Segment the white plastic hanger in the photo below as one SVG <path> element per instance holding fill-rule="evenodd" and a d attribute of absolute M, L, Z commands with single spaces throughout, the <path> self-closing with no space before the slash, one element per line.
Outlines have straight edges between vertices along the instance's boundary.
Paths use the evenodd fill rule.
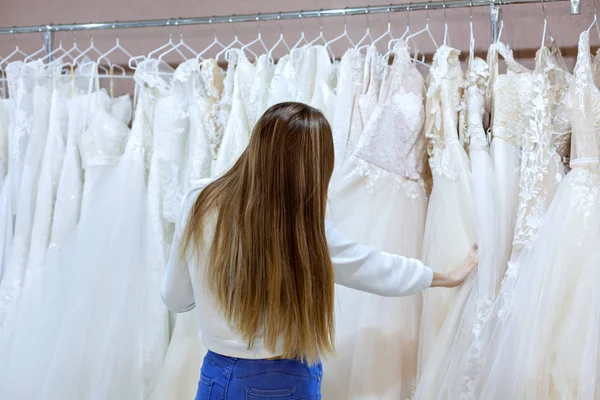
<path fill-rule="evenodd" d="M 199 53 L 195 58 L 199 61 L 203 59 L 203 55 L 207 53 L 210 49 L 218 45 L 221 49 L 225 49 L 226 46 L 221 43 L 217 38 L 216 32 L 214 28 L 213 21 L 215 17 L 214 16 L 209 19 L 209 25 L 211 25 L 213 34 L 213 39 L 212 43 Z"/>
<path fill-rule="evenodd" d="M 437 50 L 439 47 L 432 34 L 429 27 L 430 16 L 429 15 L 429 7 L 428 3 L 425 7 L 425 8 L 427 15 L 426 23 L 425 28 L 410 35 L 406 38 L 406 41 L 413 39 L 418 36 L 424 33 L 427 33 L 432 42 Z"/>
<path fill-rule="evenodd" d="M 390 40 L 389 39 L 388 43 L 395 39 L 394 38 L 391 29 L 391 8 L 388 8 L 388 19 L 387 28 L 385 32 L 380 36 L 375 39 L 372 44 L 375 45 L 385 38 L 389 36 Z"/>
<path fill-rule="evenodd" d="M 22 61 L 25 63 L 35 59 L 42 54 L 45 53 L 46 49 L 44 45 L 42 45 L 40 49 L 29 55 Z"/>
<path fill-rule="evenodd" d="M 541 0 L 541 5 L 543 13 L 543 14 L 544 21 L 542 38 L 541 47 L 543 47 L 545 43 L 546 34 L 547 32 L 550 36 L 550 41 L 553 42 L 554 40 L 551 32 L 547 22 L 547 16 L 545 7 L 544 2 L 544 0 Z"/>
<path fill-rule="evenodd" d="M 366 40 L 370 40 L 370 43 L 373 43 L 374 39 L 371 33 L 370 26 L 370 22 L 368 17 L 369 9 L 367 8 L 365 13 L 367 26 L 365 35 L 356 43 L 355 48 L 359 51 L 368 47 L 368 44 L 364 44 Z"/>
<path fill-rule="evenodd" d="M 13 32 L 11 30 L 11 34 L 15 43 L 15 50 L 12 52 L 0 62 L 0 68 L 4 70 L 12 58 L 19 55 L 25 58 L 27 58 L 28 55 L 22 51 L 16 43 L 16 39 Z"/>
<path fill-rule="evenodd" d="M 159 61 L 162 61 L 165 56 L 173 52 L 178 52 L 181 56 L 182 52 L 180 50 L 180 49 L 184 49 L 191 53 L 193 58 L 196 58 L 199 54 L 193 50 L 183 39 L 183 35 L 181 33 L 180 35 L 180 41 L 173 47 L 160 54 L 158 58 Z M 184 54 L 183 60 L 187 60 L 188 59 Z"/>
<path fill-rule="evenodd" d="M 309 46 L 313 46 L 319 42 L 321 42 L 324 46 L 327 42 L 323 34 L 323 27 L 321 15 L 323 9 L 322 9 L 318 12 L 317 16 L 318 15 L 320 25 L 319 30 L 319 35 L 313 40 L 308 43 Z"/>
<path fill-rule="evenodd" d="M 387 59 L 393 53 L 394 45 L 400 41 L 404 41 L 406 37 L 406 36 L 410 34 L 410 19 L 409 14 L 411 9 L 412 3 L 412 1 L 410 1 L 407 7 L 406 12 L 406 28 L 401 37 L 397 39 L 393 39 L 388 42 L 388 50 L 384 57 Z"/>
<path fill-rule="evenodd" d="M 291 51 L 291 50 L 284 38 L 283 32 L 283 28 L 280 21 L 281 17 L 281 13 L 280 11 L 278 18 L 278 23 L 280 31 L 279 39 L 278 39 L 268 52 L 268 57 L 271 62 L 275 62 L 272 56 L 273 52 L 278 46 L 282 44 L 286 48 L 288 53 Z"/>
<path fill-rule="evenodd" d="M 99 67 L 105 59 L 110 70 L 110 71 L 106 73 L 109 76 L 113 76 L 112 72 L 115 68 L 121 71 L 121 76 L 127 76 L 126 72 L 124 68 L 117 64 L 112 63 L 108 56 L 115 52 L 115 51 L 119 51 L 128 57 L 129 57 L 129 63 L 135 57 L 121 45 L 119 38 L 117 38 L 113 47 L 99 57 L 96 62 Z"/>
<path fill-rule="evenodd" d="M 77 55 L 69 65 L 72 69 L 73 68 L 83 61 L 89 53 L 95 53 L 96 57 L 102 56 L 102 53 L 94 44 L 93 38 L 90 33 L 89 39 L 90 37 L 90 46 L 82 51 L 79 55 Z M 108 68 L 101 66 L 97 67 L 105 73 L 108 74 Z"/>
<path fill-rule="evenodd" d="M 233 21 L 233 16 L 232 16 L 229 21 L 234 32 L 234 40 L 229 44 L 222 49 L 216 56 L 216 60 L 220 60 L 218 59 L 225 54 L 230 49 L 237 45 L 243 48 L 244 44 L 244 43 L 239 40 L 237 31 L 235 28 Z M 250 50 L 247 51 L 256 57 L 256 54 L 255 54 Z"/>
<path fill-rule="evenodd" d="M 299 40 L 295 43 L 290 52 L 291 53 L 292 53 L 299 48 L 309 43 L 306 39 L 305 35 L 305 31 L 302 19 L 302 14 L 303 10 L 299 15 L 299 19 L 301 27 L 301 34 Z"/>
<path fill-rule="evenodd" d="M 596 26 L 596 30 L 598 34 L 598 35 L 600 39 L 600 26 L 598 20 L 597 1 L 598 0 L 594 0 L 594 17 L 592 23 L 588 29 L 588 33 L 594 25 Z"/>
<path fill-rule="evenodd" d="M 353 48 L 356 46 L 347 32 L 347 22 L 346 11 L 348 7 L 347 6 L 343 13 L 344 21 L 344 29 L 342 34 L 329 41 L 325 44 L 326 49 L 331 53 L 332 53 L 330 46 L 334 43 L 342 39 L 346 39 L 348 42 L 351 48 Z"/>
<path fill-rule="evenodd" d="M 253 40 L 241 47 L 242 52 L 247 51 L 256 59 L 258 58 L 257 54 L 251 51 L 250 47 L 257 43 L 261 45 L 263 50 L 265 54 L 269 54 L 269 49 L 266 45 L 262 38 L 261 28 L 260 23 L 260 18 L 261 14 L 259 13 L 256 18 L 256 20 L 258 24 L 258 33 L 256 39 Z"/>
<path fill-rule="evenodd" d="M 447 17 L 446 6 L 446 2 L 447 1 L 443 0 L 443 4 L 444 22 L 444 39 L 443 44 L 446 45 L 448 44 L 450 38 L 449 37 L 449 33 Z"/>

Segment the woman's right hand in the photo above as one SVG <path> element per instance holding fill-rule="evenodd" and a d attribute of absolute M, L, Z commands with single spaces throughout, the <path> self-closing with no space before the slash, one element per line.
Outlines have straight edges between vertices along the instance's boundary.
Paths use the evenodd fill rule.
<path fill-rule="evenodd" d="M 478 246 L 474 245 L 468 255 L 460 266 L 447 273 L 442 273 L 434 272 L 432 283 L 430 287 L 441 287 L 452 288 L 458 286 L 463 283 L 472 270 L 476 268 L 478 263 L 477 257 L 478 251 Z"/>

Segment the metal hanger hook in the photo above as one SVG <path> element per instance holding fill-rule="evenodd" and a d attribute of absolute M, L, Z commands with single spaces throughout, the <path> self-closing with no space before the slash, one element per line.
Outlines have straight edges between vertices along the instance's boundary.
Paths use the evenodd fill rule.
<path fill-rule="evenodd" d="M 473 16 L 472 11 L 473 7 L 473 3 L 472 0 L 470 0 L 469 3 L 469 13 L 470 21 L 472 24 Z"/>
<path fill-rule="evenodd" d="M 370 31 L 370 23 L 369 19 L 370 5 L 368 5 L 365 10 L 365 14 L 367 27 L 367 30 Z"/>
<path fill-rule="evenodd" d="M 281 23 L 281 20 L 282 12 L 280 11 L 277 18 L 279 29 L 280 27 L 280 33 L 282 36 L 283 32 L 283 27 Z"/>
<path fill-rule="evenodd" d="M 237 38 L 238 34 L 234 24 L 233 20 L 236 15 L 234 14 L 229 18 L 229 22 L 236 38 Z"/>
<path fill-rule="evenodd" d="M 303 33 L 305 32 L 305 28 L 303 24 L 303 16 L 304 12 L 302 9 L 298 15 L 298 18 L 301 26 L 302 32 Z"/>

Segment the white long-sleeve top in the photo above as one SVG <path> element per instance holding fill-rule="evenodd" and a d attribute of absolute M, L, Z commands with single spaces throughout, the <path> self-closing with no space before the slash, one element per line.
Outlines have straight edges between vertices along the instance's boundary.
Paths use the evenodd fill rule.
<path fill-rule="evenodd" d="M 162 284 L 162 297 L 169 310 L 176 313 L 189 311 L 195 308 L 199 319 L 200 339 L 206 348 L 216 353 L 231 357 L 250 359 L 261 359 L 281 356 L 281 345 L 273 352 L 266 349 L 263 342 L 257 340 L 252 349 L 248 349 L 248 344 L 225 319 L 215 298 L 204 283 L 206 263 L 209 259 L 209 245 L 193 257 L 187 257 L 182 261 L 179 254 L 181 237 L 191 209 L 201 190 L 209 182 L 203 182 L 200 186 L 189 193 L 184 202 L 182 212 L 177 224 L 170 256 Z M 378 251 L 372 247 L 364 246 L 347 239 L 326 221 L 326 235 L 334 269 L 336 283 L 352 288 L 384 296 L 393 297 L 411 295 L 430 287 L 434 272 L 418 260 Z"/>

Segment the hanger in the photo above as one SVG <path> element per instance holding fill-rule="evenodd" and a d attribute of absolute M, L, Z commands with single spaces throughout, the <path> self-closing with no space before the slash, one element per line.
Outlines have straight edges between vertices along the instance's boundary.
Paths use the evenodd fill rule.
<path fill-rule="evenodd" d="M 43 44 L 40 49 L 29 55 L 22 61 L 25 63 L 26 63 L 34 59 L 47 50 Z"/>
<path fill-rule="evenodd" d="M 369 46 L 365 44 L 363 46 L 363 44 L 366 40 L 370 40 L 372 44 L 374 40 L 371 34 L 370 27 L 370 22 L 368 16 L 369 12 L 369 8 L 367 6 L 365 15 L 366 19 L 367 26 L 365 35 L 356 43 L 355 48 L 359 51 Z"/>
<path fill-rule="evenodd" d="M 261 14 L 259 13 L 256 18 L 256 20 L 258 23 L 258 33 L 257 38 L 253 40 L 245 45 L 241 47 L 242 52 L 247 51 L 256 59 L 258 58 L 257 54 L 251 51 L 250 47 L 255 44 L 258 43 L 261 45 L 266 55 L 267 54 L 269 53 L 269 50 L 262 38 L 260 22 L 260 18 Z"/>
<path fill-rule="evenodd" d="M 314 45 L 320 41 L 322 41 L 322 42 L 324 46 L 327 42 L 323 34 L 323 27 L 321 15 L 323 10 L 322 8 L 317 14 L 320 23 L 319 34 L 315 39 L 308 43 L 309 47 Z"/>
<path fill-rule="evenodd" d="M 470 32 L 469 53 L 469 65 L 470 65 L 474 58 L 474 48 L 475 44 L 474 33 L 473 25 L 472 10 L 472 2 L 470 2 L 469 13 L 469 22 Z"/>
<path fill-rule="evenodd" d="M 15 50 L 12 52 L 0 62 L 0 68 L 5 69 L 8 64 L 10 59 L 14 57 L 19 55 L 25 58 L 27 58 L 28 55 L 21 50 L 16 42 L 16 38 L 14 35 L 14 33 L 12 29 L 10 32 L 15 42 Z"/>
<path fill-rule="evenodd" d="M 429 13 L 429 4 L 425 4 L 425 8 L 427 15 L 426 23 L 425 28 L 410 35 L 406 38 L 406 41 L 413 39 L 418 36 L 426 32 L 437 50 L 439 47 L 432 34 L 429 27 L 430 16 Z"/>
<path fill-rule="evenodd" d="M 393 52 L 393 51 L 395 44 L 401 41 L 404 41 L 407 35 L 409 35 L 410 31 L 410 21 L 409 14 L 411 9 L 412 3 L 412 1 L 410 1 L 406 9 L 406 28 L 401 37 L 397 39 L 393 39 L 388 42 L 388 50 L 384 57 L 386 59 L 390 58 L 389 57 Z"/>
<path fill-rule="evenodd" d="M 394 38 L 391 31 L 391 7 L 387 9 L 388 14 L 388 18 L 387 29 L 383 34 L 375 39 L 372 44 L 375 45 L 386 37 L 388 36 L 390 37 L 390 41 L 394 40 Z M 389 42 L 388 40 L 388 44 L 389 46 Z"/>
<path fill-rule="evenodd" d="M 71 33 L 73 38 L 73 46 L 56 60 L 55 61 L 57 64 L 55 71 L 58 74 L 62 73 L 63 68 L 67 67 L 71 68 L 74 62 L 75 58 L 81 54 L 82 50 L 78 47 L 77 43 L 77 39 L 72 30 L 71 29 Z M 70 61 L 62 62 L 63 59 L 68 56 L 71 60 Z M 75 53 L 73 55 L 70 53 Z"/>
<path fill-rule="evenodd" d="M 596 26 L 596 30 L 598 34 L 598 35 L 600 39 L 600 26 L 598 22 L 598 21 L 597 1 L 598 0 L 594 0 L 594 17 L 592 23 L 588 29 L 588 33 L 594 25 Z"/>
<path fill-rule="evenodd" d="M 285 40 L 283 34 L 283 28 L 280 21 L 281 17 L 281 12 L 279 12 L 278 18 L 277 18 L 280 31 L 279 39 L 276 42 L 271 48 L 268 52 L 268 57 L 271 62 L 275 62 L 272 56 L 274 50 L 282 43 L 289 53 L 291 51 L 289 46 Z"/>
<path fill-rule="evenodd" d="M 159 61 L 162 61 L 165 56 L 175 51 L 181 55 L 184 60 L 189 59 L 180 51 L 180 47 L 181 48 L 185 49 L 192 54 L 194 58 L 198 55 L 191 47 L 184 42 L 182 33 L 180 33 L 180 41 L 171 48 L 160 54 L 158 58 Z M 175 27 L 179 26 L 179 20 L 175 20 Z"/>
<path fill-rule="evenodd" d="M 178 45 L 173 42 L 173 37 L 172 33 L 173 32 L 169 33 L 169 39 L 167 43 L 161 46 L 160 46 L 149 53 L 146 58 L 151 59 L 156 55 L 170 48 L 170 49 L 174 49 L 183 59 L 186 59 L 186 56 L 181 52 L 177 46 Z"/>
<path fill-rule="evenodd" d="M 215 16 L 212 16 L 209 20 L 209 25 L 211 26 L 213 34 L 213 42 L 195 57 L 199 61 L 203 59 L 203 55 L 207 53 L 209 50 L 215 46 L 220 46 L 222 51 L 226 46 L 221 43 L 217 38 L 216 32 L 213 23 Z"/>
<path fill-rule="evenodd" d="M 544 0 L 541 0 L 541 4 L 543 15 L 544 20 L 542 39 L 541 47 L 543 47 L 545 42 L 546 35 L 547 31 L 550 36 L 550 41 L 553 42 L 554 40 L 551 32 L 547 22 L 547 16 L 545 7 L 544 2 Z"/>
<path fill-rule="evenodd" d="M 230 49 L 237 45 L 238 45 L 243 48 L 244 44 L 239 40 L 237 31 L 233 23 L 233 17 L 236 15 L 232 15 L 229 20 L 229 24 L 230 23 L 235 36 L 234 35 L 234 40 L 228 45 L 223 48 L 216 56 L 216 60 L 218 61 L 220 57 L 226 53 Z M 256 55 L 251 50 L 247 50 L 253 55 L 256 57 Z"/>
<path fill-rule="evenodd" d="M 449 33 L 447 17 L 446 6 L 446 0 L 443 0 L 443 4 L 444 24 L 444 39 L 443 44 L 446 45 L 448 44 L 449 38 Z"/>
<path fill-rule="evenodd" d="M 330 47 L 331 45 L 339 40 L 344 39 L 346 39 L 352 48 L 356 46 L 347 32 L 347 18 L 346 14 L 348 7 L 346 7 L 343 12 L 344 22 L 344 30 L 342 34 L 331 40 L 326 43 L 325 44 L 325 48 L 330 52 L 331 52 Z"/>
<path fill-rule="evenodd" d="M 298 16 L 300 22 L 301 28 L 301 34 L 299 39 L 292 48 L 290 53 L 292 53 L 300 47 L 305 45 L 309 43 L 306 39 L 305 35 L 305 31 L 302 19 L 303 12 L 302 10 Z"/>
<path fill-rule="evenodd" d="M 102 61 L 106 60 L 109 68 L 109 71 L 106 72 L 106 75 L 112 75 L 112 70 L 117 69 L 121 70 L 123 76 L 127 76 L 126 72 L 124 68 L 117 64 L 112 63 L 108 57 L 108 56 L 116 51 L 120 51 L 129 58 L 129 64 L 134 57 L 131 53 L 126 50 L 120 43 L 119 37 L 117 38 L 113 47 L 103 54 L 101 54 L 95 62 L 98 66 L 100 68 Z"/>

